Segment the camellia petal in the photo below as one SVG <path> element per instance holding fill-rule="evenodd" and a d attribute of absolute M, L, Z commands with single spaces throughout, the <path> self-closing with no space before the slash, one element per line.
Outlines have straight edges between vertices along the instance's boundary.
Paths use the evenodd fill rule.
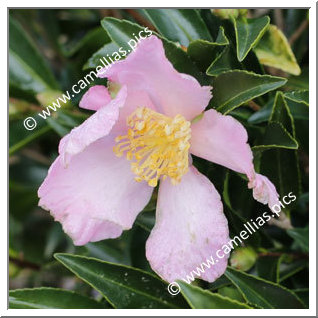
<path fill-rule="evenodd" d="M 95 85 L 97 86 L 90 87 L 88 91 L 84 94 L 79 104 L 80 107 L 85 109 L 97 111 L 99 109 L 103 106 L 105 106 L 111 101 L 111 97 L 106 87 L 102 85 Z"/>
<path fill-rule="evenodd" d="M 174 186 L 169 180 L 161 181 L 159 189 L 156 217 L 156 223 L 146 244 L 146 254 L 153 270 L 164 279 L 170 282 L 187 277 L 192 271 L 197 269 L 204 262 L 211 261 L 211 256 L 216 259 L 216 251 L 229 241 L 228 223 L 223 213 L 223 209 L 220 197 L 213 185 L 206 177 L 201 174 L 192 166 L 187 174 L 183 176 L 181 183 Z M 212 282 L 224 273 L 227 265 L 227 256 L 223 253 L 224 257 L 217 260 L 215 264 L 201 274 L 202 279 Z"/>
<path fill-rule="evenodd" d="M 61 139 L 59 146 L 59 153 L 61 156 L 63 165 L 67 166 L 73 156 L 81 152 L 89 145 L 100 138 L 108 135 L 118 119 L 119 114 L 119 110 L 125 103 L 127 95 L 127 91 L 126 87 L 123 87 L 115 98 L 107 105 L 102 107 L 79 126 L 75 128 L 67 135 Z"/>
<path fill-rule="evenodd" d="M 144 107 L 149 108 L 155 110 L 155 107 L 152 102 L 148 95 L 145 91 L 137 90 L 128 93 L 124 106 L 120 109 L 119 116 L 118 120 L 116 124 L 113 128 L 113 131 L 117 133 L 119 135 L 127 132 L 127 120 L 128 116 L 132 114 L 136 109 L 138 107 Z"/>
<path fill-rule="evenodd" d="M 87 147 L 84 151 L 74 157 L 66 169 L 64 168 L 61 155 L 58 157 L 51 167 L 47 176 L 37 193 L 40 198 L 39 205 L 45 209 L 50 211 L 56 220 L 62 223 L 64 231 L 70 235 L 76 245 L 83 245 L 90 241 L 95 241 L 108 238 L 118 237 L 124 229 L 130 229 L 138 213 L 143 209 L 150 199 L 153 189 L 144 182 L 137 183 L 134 179 L 134 175 L 131 171 L 129 162 L 124 158 L 117 158 L 113 152 L 114 140 L 113 135 L 100 139 Z"/>
<path fill-rule="evenodd" d="M 195 78 L 188 75 L 177 72 L 166 57 L 162 42 L 156 36 L 154 36 L 141 40 L 134 52 L 130 53 L 126 59 L 113 64 L 101 74 L 101 77 L 106 77 L 110 80 L 116 83 L 127 86 L 129 91 L 140 90 L 147 92 L 150 98 L 156 107 L 157 111 L 171 117 L 180 114 L 188 120 L 192 119 L 203 111 L 211 98 L 211 86 L 206 86 L 202 87 Z"/>
<path fill-rule="evenodd" d="M 204 112 L 203 118 L 191 125 L 191 145 L 190 152 L 195 155 L 224 166 L 240 173 L 242 173 L 252 177 L 254 168 L 252 163 L 253 155 L 248 143 L 248 136 L 245 129 L 237 120 L 230 116 L 225 116 L 213 109 Z"/>
<path fill-rule="evenodd" d="M 223 115 L 215 110 L 211 109 L 203 113 L 203 118 L 192 124 L 191 129 L 191 145 L 190 152 L 195 155 L 210 161 L 224 166 L 240 173 L 246 174 L 249 180 L 249 188 L 254 188 L 253 195 L 256 200 L 262 203 L 269 204 L 270 208 L 272 202 L 278 202 L 278 195 L 274 185 L 265 177 L 255 173 L 253 162 L 253 155 L 250 147 L 248 143 L 248 137 L 247 132 L 241 123 L 232 117 L 227 115 Z"/>
<path fill-rule="evenodd" d="M 258 201 L 264 204 L 268 204 L 270 208 L 279 203 L 278 200 L 279 196 L 277 192 L 275 187 L 267 177 L 260 174 L 255 174 L 255 175 L 250 181 L 248 185 L 248 187 L 253 189 L 253 197 Z"/>

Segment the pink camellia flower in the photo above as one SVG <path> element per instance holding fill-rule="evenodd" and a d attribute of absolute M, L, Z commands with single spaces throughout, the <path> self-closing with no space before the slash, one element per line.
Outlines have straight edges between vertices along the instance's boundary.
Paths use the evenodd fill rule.
<path fill-rule="evenodd" d="M 224 166 L 247 176 L 255 199 L 272 207 L 277 202 L 278 196 L 274 185 L 265 177 L 254 172 L 252 151 L 247 143 L 247 132 L 239 122 L 230 116 L 225 116 L 212 109 L 203 112 L 211 98 L 211 86 L 201 86 L 194 77 L 177 72 L 167 58 L 161 41 L 155 35 L 141 41 L 136 50 L 124 60 L 115 63 L 100 75 L 121 88 L 113 99 L 105 86 L 98 85 L 90 88 L 80 102 L 80 107 L 96 111 L 92 116 L 62 139 L 59 146 L 59 155 L 48 171 L 48 175 L 38 191 L 41 207 L 50 211 L 56 220 L 62 223 L 64 231 L 73 239 L 75 246 L 106 239 L 119 237 L 123 231 L 131 228 L 137 216 L 149 202 L 154 188 L 160 179 L 155 225 L 146 243 L 146 255 L 154 271 L 165 280 L 170 282 L 184 277 L 229 241 L 229 232 L 220 197 L 213 184 L 192 165 L 191 154 Z M 202 279 L 212 282 L 224 273 L 227 263 L 227 256 L 201 275 Z"/>

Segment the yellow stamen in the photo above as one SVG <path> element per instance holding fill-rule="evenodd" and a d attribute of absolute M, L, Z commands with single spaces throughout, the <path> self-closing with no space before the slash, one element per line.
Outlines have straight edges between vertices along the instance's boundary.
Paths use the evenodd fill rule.
<path fill-rule="evenodd" d="M 172 118 L 166 116 L 156 112 L 148 108 L 138 107 L 127 119 L 128 130 L 126 136 L 119 136 L 114 140 L 118 143 L 113 149 L 115 154 L 120 157 L 125 153 L 127 160 L 132 160 L 131 167 L 133 172 L 137 175 L 135 180 L 139 182 L 145 180 L 150 186 L 154 187 L 158 184 L 158 179 L 163 175 L 163 179 L 170 177 L 172 184 L 177 184 L 181 181 L 181 177 L 188 171 L 188 151 L 190 147 L 191 130 L 189 121 L 179 114 Z"/>

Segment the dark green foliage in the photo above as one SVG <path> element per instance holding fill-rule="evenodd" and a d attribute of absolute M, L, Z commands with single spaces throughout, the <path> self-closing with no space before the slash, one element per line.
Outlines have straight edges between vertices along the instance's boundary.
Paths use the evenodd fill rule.
<path fill-rule="evenodd" d="M 289 9 L 281 10 L 284 29 L 278 29 L 274 10 L 268 10 L 265 15 L 256 9 L 220 9 L 216 10 L 202 9 L 47 9 L 10 9 L 9 20 L 9 214 L 9 265 L 10 285 L 9 308 L 105 308 L 172 308 L 219 309 L 270 308 L 285 309 L 308 308 L 309 282 L 308 256 L 309 252 L 309 102 L 308 27 L 289 45 L 288 41 L 308 18 L 308 10 Z M 256 257 L 247 269 L 228 267 L 225 274 L 211 284 L 198 279 L 190 285 L 180 280 L 181 293 L 172 297 L 167 290 L 168 285 L 153 272 L 145 256 L 145 243 L 155 223 L 156 191 L 147 207 L 137 218 L 132 229 L 124 232 L 120 238 L 92 243 L 77 247 L 47 212 L 38 207 L 37 191 L 57 153 L 59 139 L 89 117 L 91 113 L 78 107 L 82 94 L 93 84 L 107 85 L 107 79 L 97 79 L 65 105 L 53 112 L 49 119 L 39 121 L 36 130 L 30 131 L 23 128 L 23 120 L 40 112 L 85 75 L 100 64 L 100 58 L 127 46 L 127 41 L 146 26 L 162 39 L 166 55 L 176 70 L 193 76 L 203 85 L 213 85 L 213 96 L 208 107 L 236 118 L 247 130 L 257 172 L 264 174 L 274 183 L 281 198 L 291 192 L 297 196 L 297 200 L 283 211 L 293 227 L 285 228 L 267 224 L 244 242 L 244 247 Z M 212 181 L 222 198 L 224 212 L 228 220 L 231 237 L 239 234 L 245 222 L 262 214 L 268 208 L 254 201 L 245 176 L 199 158 L 193 157 L 193 164 Z M 238 264 L 244 264 L 245 259 L 238 259 Z M 248 254 L 240 253 L 235 256 L 239 258 Z"/>

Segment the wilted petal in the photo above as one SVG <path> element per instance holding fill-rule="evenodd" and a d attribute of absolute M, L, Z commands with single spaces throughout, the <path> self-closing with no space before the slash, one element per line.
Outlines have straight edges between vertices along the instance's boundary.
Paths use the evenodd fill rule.
<path fill-rule="evenodd" d="M 268 204 L 271 209 L 275 204 L 278 204 L 278 200 L 279 196 L 277 192 L 275 187 L 267 177 L 260 174 L 255 174 L 255 175 L 250 181 L 248 185 L 248 187 L 253 189 L 253 195 L 254 199 L 264 204 Z"/>
<path fill-rule="evenodd" d="M 142 90 L 147 92 L 158 111 L 172 117 L 178 114 L 183 115 L 186 119 L 191 120 L 205 109 L 211 97 L 211 87 L 207 86 L 202 87 L 195 78 L 188 75 L 177 72 L 167 58 L 161 41 L 155 35 L 141 41 L 138 45 L 136 51 L 132 52 L 125 60 L 117 62 L 103 72 L 101 76 L 106 77 L 110 80 L 123 85 L 127 85 L 129 92 L 136 90 Z"/>
<path fill-rule="evenodd" d="M 102 85 L 95 85 L 97 86 L 90 87 L 88 91 L 84 94 L 79 104 L 80 107 L 82 108 L 96 111 L 97 110 L 103 106 L 105 106 L 111 101 L 111 97 L 106 87 Z"/>
<path fill-rule="evenodd" d="M 123 107 L 126 99 L 127 91 L 126 87 L 123 87 L 115 98 L 108 105 L 104 106 L 99 109 L 79 126 L 75 128 L 67 135 L 61 139 L 59 146 L 59 152 L 63 165 L 67 166 L 73 156 L 83 151 L 88 146 L 95 141 L 109 134 L 118 119 L 119 113 L 119 108 Z"/>
<path fill-rule="evenodd" d="M 183 176 L 181 183 L 175 186 L 171 184 L 170 180 L 161 181 L 159 189 L 156 217 L 156 223 L 146 244 L 146 254 L 153 270 L 164 279 L 170 282 L 184 278 L 208 259 L 212 256 L 215 258 L 216 251 L 229 241 L 229 234 L 227 221 L 223 213 L 223 209 L 220 197 L 213 185 L 208 179 L 197 171 L 194 167 L 190 167 L 189 172 Z M 227 255 L 223 258 L 219 258 L 217 263 L 201 275 L 202 279 L 212 282 L 224 273 L 227 265 Z"/>
<path fill-rule="evenodd" d="M 269 204 L 278 200 L 278 195 L 273 184 L 265 177 L 255 174 L 253 162 L 253 155 L 250 147 L 248 143 L 248 137 L 247 132 L 241 123 L 232 117 L 224 115 L 213 109 L 205 111 L 202 119 L 192 124 L 191 129 L 191 145 L 190 152 L 195 155 L 210 161 L 224 166 L 240 173 L 246 174 L 249 180 L 249 187 L 254 189 L 253 194 L 255 199 L 260 202 Z"/>
<path fill-rule="evenodd" d="M 71 236 L 76 245 L 83 245 L 90 241 L 95 241 L 108 238 L 118 237 L 124 229 L 130 229 L 137 215 L 145 206 L 151 197 L 152 189 L 144 182 L 139 183 L 135 181 L 130 166 L 130 162 L 123 157 L 118 159 L 113 152 L 114 140 L 113 135 L 100 139 L 87 147 L 84 151 L 74 157 L 67 168 L 64 168 L 61 155 L 58 157 L 51 167 L 47 176 L 38 192 L 40 199 L 39 205 L 50 211 L 56 220 L 61 222 L 65 231 Z"/>

